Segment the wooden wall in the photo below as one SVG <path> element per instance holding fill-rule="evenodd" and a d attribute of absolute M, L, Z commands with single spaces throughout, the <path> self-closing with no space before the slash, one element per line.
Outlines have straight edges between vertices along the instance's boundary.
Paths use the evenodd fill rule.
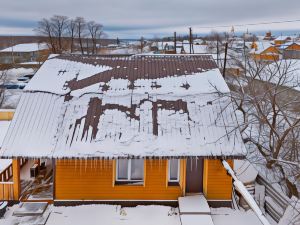
<path fill-rule="evenodd" d="M 0 121 L 3 120 L 12 120 L 14 114 L 14 110 L 0 110 Z"/>
<path fill-rule="evenodd" d="M 204 194 L 208 200 L 231 200 L 232 188 L 232 180 L 231 176 L 227 174 L 227 172 L 224 168 L 220 160 L 211 160 L 205 159 L 204 162 L 203 186 L 203 190 Z M 233 169 L 233 160 L 229 160 L 228 162 Z"/>
<path fill-rule="evenodd" d="M 55 199 L 58 200 L 137 200 L 178 200 L 176 199 L 184 193 L 184 186 L 182 182 L 180 186 L 168 186 L 167 181 L 167 160 L 145 160 L 145 165 L 144 184 L 140 185 L 115 185 L 115 161 L 109 160 L 56 160 L 55 179 Z M 181 162 L 181 170 L 185 169 L 183 159 Z M 181 176 L 185 173 L 184 172 L 180 172 Z M 179 179 L 184 180 L 184 176 Z"/>

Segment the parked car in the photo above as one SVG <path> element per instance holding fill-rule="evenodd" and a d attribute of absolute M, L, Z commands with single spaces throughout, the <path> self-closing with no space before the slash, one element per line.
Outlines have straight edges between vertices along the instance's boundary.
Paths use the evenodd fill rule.
<path fill-rule="evenodd" d="M 6 83 L 8 84 L 4 84 L 0 85 L 0 88 L 11 89 L 24 89 L 25 85 L 23 82 L 23 84 L 21 83 Z"/>
<path fill-rule="evenodd" d="M 28 77 L 30 79 L 35 75 L 33 74 L 26 74 L 28 75 L 23 75 L 23 77 Z"/>
<path fill-rule="evenodd" d="M 31 78 L 23 76 L 16 79 L 19 81 L 21 81 L 27 83 L 31 80 L 29 79 Z"/>

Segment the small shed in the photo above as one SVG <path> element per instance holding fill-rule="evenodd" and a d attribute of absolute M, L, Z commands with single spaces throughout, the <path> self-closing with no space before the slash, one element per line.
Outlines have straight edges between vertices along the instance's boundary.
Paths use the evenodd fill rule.
<path fill-rule="evenodd" d="M 19 63 L 32 62 L 42 62 L 46 60 L 49 54 L 49 49 L 47 44 L 45 43 L 26 43 L 24 44 L 20 44 L 9 47 L 2 50 L 0 50 L 0 63 L 3 64 Z"/>

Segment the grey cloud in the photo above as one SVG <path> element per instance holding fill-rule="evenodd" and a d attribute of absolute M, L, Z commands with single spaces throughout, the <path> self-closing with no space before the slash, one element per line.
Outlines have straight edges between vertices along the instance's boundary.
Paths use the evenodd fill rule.
<path fill-rule="evenodd" d="M 32 26 L 34 28 L 35 22 L 44 17 L 49 17 L 55 14 L 59 14 L 66 15 L 70 17 L 82 16 L 90 20 L 94 20 L 102 23 L 110 35 L 115 36 L 119 34 L 127 34 L 139 36 L 144 32 L 148 35 L 162 33 L 171 30 L 184 30 L 185 27 L 192 26 L 198 27 L 205 26 L 254 22 L 291 19 L 297 19 L 300 4 L 300 0 L 291 0 L 287 1 L 279 0 L 182 0 L 114 0 L 107 1 L 101 0 L 45 0 L 41 1 L 33 0 L 15 0 L 11 1 L 5 0 L 1 5 L 1 10 L 0 27 L 7 26 L 24 28 Z M 290 28 L 295 28 L 295 24 L 289 24 Z M 134 32 L 140 32 L 138 35 Z"/>

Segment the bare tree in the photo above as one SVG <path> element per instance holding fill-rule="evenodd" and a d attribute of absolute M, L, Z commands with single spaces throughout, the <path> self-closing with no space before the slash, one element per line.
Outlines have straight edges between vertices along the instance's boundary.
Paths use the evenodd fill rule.
<path fill-rule="evenodd" d="M 297 187 L 297 183 L 300 177 L 300 157 L 299 153 L 300 141 L 300 93 L 293 88 L 299 86 L 299 82 L 295 78 L 296 68 L 292 61 L 284 61 L 274 62 L 270 64 L 261 62 L 249 61 L 248 64 L 247 76 L 243 77 L 236 77 L 232 86 L 233 91 L 231 96 L 236 108 L 241 114 L 242 121 L 239 127 L 243 135 L 244 142 L 248 147 L 250 155 L 254 156 L 253 161 L 259 156 L 265 164 L 266 168 L 273 170 L 280 178 L 280 183 L 287 188 L 287 195 L 299 197 Z M 256 155 L 255 151 L 258 151 Z"/>
<path fill-rule="evenodd" d="M 87 23 L 87 27 L 92 41 L 92 54 L 95 54 L 97 50 L 97 40 L 100 39 L 100 38 L 102 34 L 102 30 L 103 26 L 102 25 L 95 22 L 95 21 L 91 21 Z"/>
<path fill-rule="evenodd" d="M 76 33 L 76 24 L 75 20 L 71 19 L 70 19 L 68 23 L 68 26 L 67 27 L 70 39 L 70 52 L 73 53 L 74 49 L 74 41 Z"/>
<path fill-rule="evenodd" d="M 141 37 L 140 40 L 140 47 L 139 45 L 141 53 L 143 53 L 143 52 L 145 45 L 145 41 L 144 37 Z"/>
<path fill-rule="evenodd" d="M 48 39 L 48 44 L 50 45 L 52 52 L 53 53 L 57 53 L 56 41 L 54 32 L 52 24 L 50 20 L 45 18 L 38 22 L 38 27 L 36 29 L 36 33 L 37 31 L 38 35 L 46 36 Z"/>
<path fill-rule="evenodd" d="M 63 51 L 62 40 L 63 36 L 65 36 L 65 34 L 67 26 L 68 21 L 68 17 L 59 15 L 54 15 L 54 16 L 50 18 L 52 29 L 54 34 L 57 39 L 58 44 L 57 48 L 59 52 L 61 52 Z"/>
<path fill-rule="evenodd" d="M 83 53 L 84 55 L 83 41 L 86 34 L 86 25 L 87 27 L 85 19 L 82 17 L 76 17 L 75 21 L 77 33 L 80 47 L 82 55 Z"/>
<path fill-rule="evenodd" d="M 7 80 L 7 70 L 1 70 L 0 73 L 0 108 L 1 108 L 5 100 L 5 86 L 4 86 Z"/>

